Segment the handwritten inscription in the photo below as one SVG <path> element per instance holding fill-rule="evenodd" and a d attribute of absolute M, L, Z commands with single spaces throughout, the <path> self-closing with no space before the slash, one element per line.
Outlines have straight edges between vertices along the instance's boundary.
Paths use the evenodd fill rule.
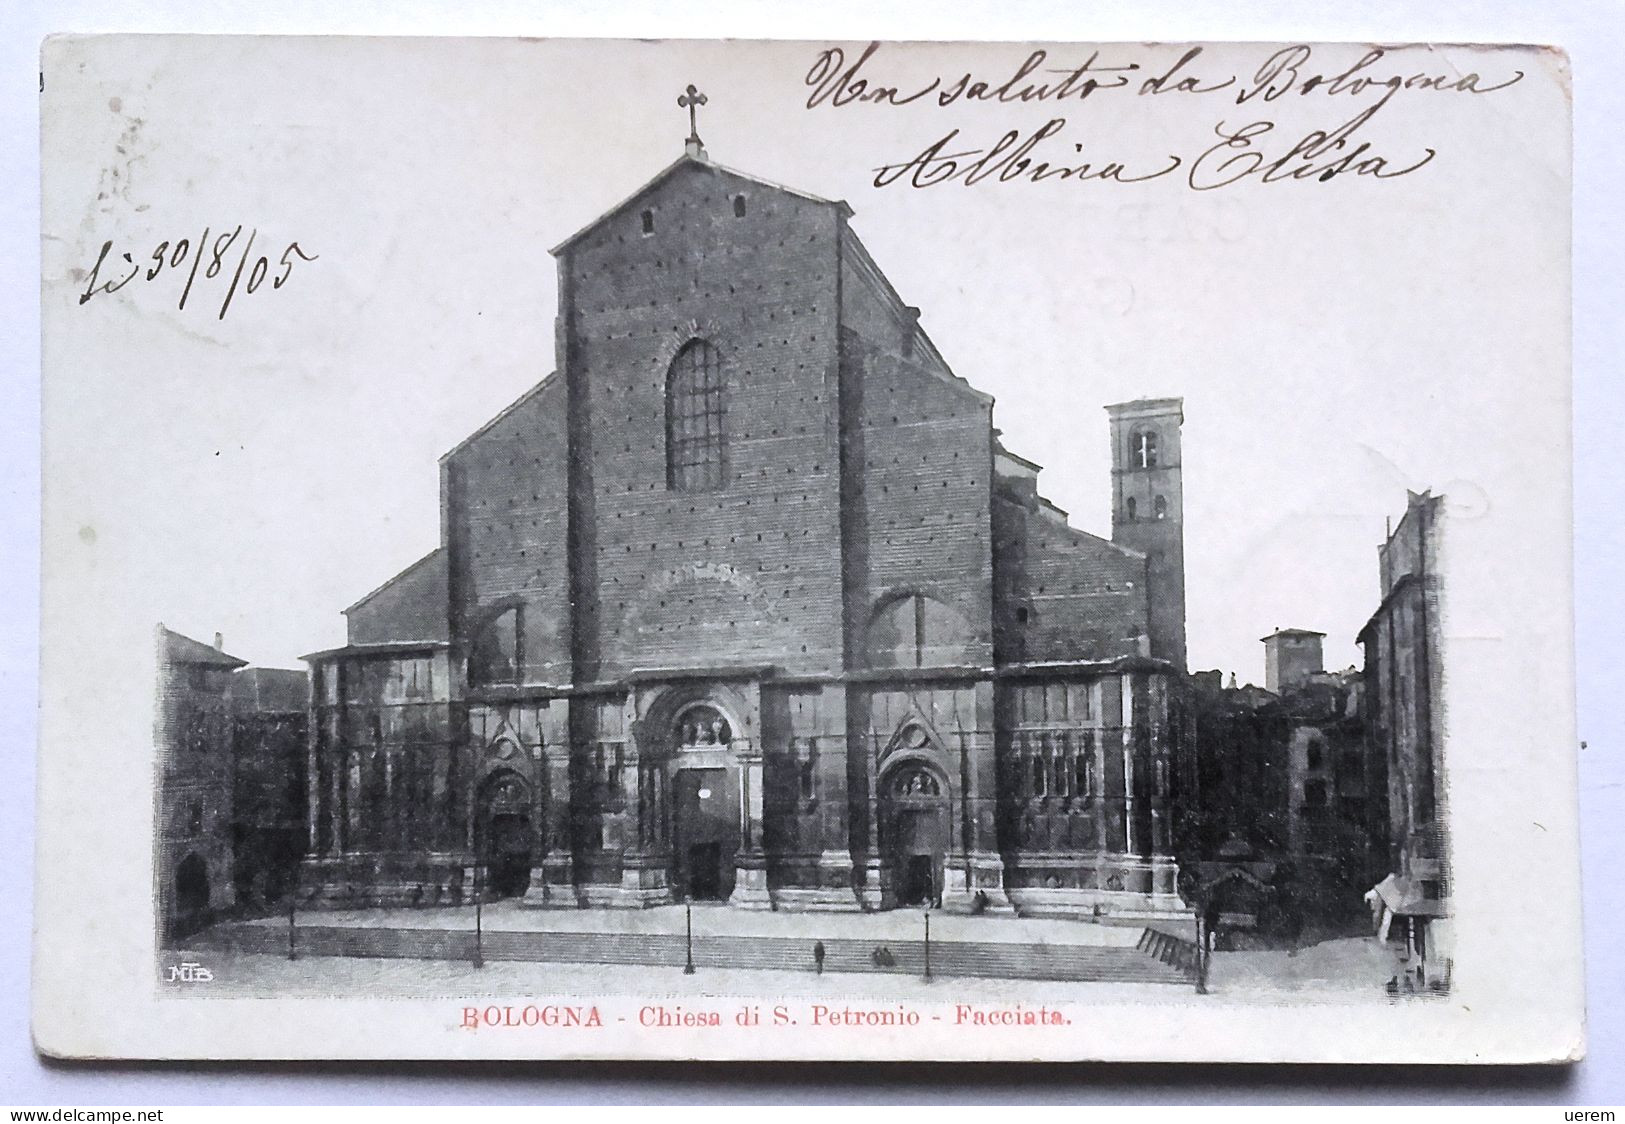
<path fill-rule="evenodd" d="M 288 242 L 277 256 L 253 254 L 259 231 L 251 228 L 245 240 L 241 223 L 228 232 L 205 227 L 196 242 L 187 237 L 159 242 L 138 260 L 132 252 L 115 253 L 113 240 L 104 241 L 77 302 L 82 306 L 98 295 L 116 293 L 139 278 L 144 283 L 157 282 L 164 274 L 185 278 L 178 296 L 178 308 L 183 312 L 198 286 L 200 272 L 204 283 L 216 282 L 229 271 L 230 275 L 216 315 L 222 321 L 238 292 L 253 294 L 269 279 L 273 289 L 279 289 L 290 280 L 297 263 L 317 261 L 319 256 L 306 252 L 297 241 Z"/>
<path fill-rule="evenodd" d="M 806 109 L 925 106 L 945 110 L 966 103 L 1079 105 L 1105 97 L 1192 97 L 1256 110 L 1290 96 L 1354 108 L 1353 117 L 1295 136 L 1267 117 L 1216 122 L 1203 150 L 1134 161 L 1100 152 L 1095 144 L 1066 135 L 1069 117 L 1056 115 L 1035 128 L 1012 128 L 984 143 L 966 142 L 954 127 L 910 156 L 874 167 L 874 187 L 1060 181 L 1135 184 L 1179 175 L 1191 190 L 1210 191 L 1246 181 L 1326 183 L 1343 176 L 1389 179 L 1417 172 L 1436 159 L 1436 148 L 1413 145 L 1398 154 L 1382 151 L 1360 132 L 1390 102 L 1405 94 L 1491 95 L 1517 84 L 1525 75 L 1519 69 L 1486 78 L 1474 72 L 1435 73 L 1395 61 L 1387 48 L 1370 48 L 1353 63 L 1337 69 L 1316 66 L 1312 47 L 1296 45 L 1274 50 L 1249 74 L 1218 72 L 1207 65 L 1202 46 L 1189 48 L 1172 65 L 1149 68 L 1128 56 L 1107 60 L 1095 49 L 1079 61 L 1055 61 L 1045 49 L 1032 50 L 1005 76 L 937 75 L 910 83 L 872 77 L 881 45 L 872 42 L 853 61 L 837 46 L 819 51 L 805 76 Z"/>

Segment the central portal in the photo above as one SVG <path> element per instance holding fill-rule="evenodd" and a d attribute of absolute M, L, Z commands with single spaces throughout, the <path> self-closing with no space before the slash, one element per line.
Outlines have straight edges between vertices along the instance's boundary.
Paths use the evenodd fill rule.
<path fill-rule="evenodd" d="M 728 902 L 752 876 L 745 816 L 750 791 L 739 752 L 750 744 L 738 734 L 735 718 L 721 704 L 688 688 L 675 695 L 678 703 L 664 720 L 666 759 L 662 766 L 659 803 L 670 811 L 662 835 L 670 847 L 667 874 L 670 894 L 678 900 Z"/>
<path fill-rule="evenodd" d="M 907 856 L 901 875 L 901 884 L 899 890 L 899 902 L 904 905 L 930 905 L 935 899 L 936 865 L 932 854 L 913 854 Z"/>

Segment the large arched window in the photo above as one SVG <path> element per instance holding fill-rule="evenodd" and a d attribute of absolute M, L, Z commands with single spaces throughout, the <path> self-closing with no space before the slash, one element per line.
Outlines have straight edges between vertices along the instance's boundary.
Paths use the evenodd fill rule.
<path fill-rule="evenodd" d="M 469 655 L 469 681 L 475 685 L 509 684 L 518 682 L 520 666 L 521 626 L 519 608 L 513 607 L 505 610 L 488 620 L 475 634 Z"/>
<path fill-rule="evenodd" d="M 868 658 L 871 667 L 919 667 L 949 665 L 965 661 L 970 632 L 966 621 L 958 612 L 933 598 L 917 594 L 907 594 L 885 601 L 871 618 L 868 633 Z"/>
<path fill-rule="evenodd" d="M 666 405 L 667 459 L 667 486 L 673 490 L 692 491 L 721 489 L 725 481 L 724 382 L 720 356 L 715 347 L 701 338 L 689 341 L 674 359 L 668 372 Z"/>

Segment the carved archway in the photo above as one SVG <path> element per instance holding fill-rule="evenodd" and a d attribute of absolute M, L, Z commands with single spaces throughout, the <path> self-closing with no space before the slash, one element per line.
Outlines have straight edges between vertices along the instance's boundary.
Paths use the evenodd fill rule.
<path fill-rule="evenodd" d="M 678 754 L 716 750 L 727 750 L 736 736 L 735 723 L 726 709 L 711 699 L 706 699 L 689 703 L 680 708 L 671 725 L 670 738 L 672 750 Z"/>

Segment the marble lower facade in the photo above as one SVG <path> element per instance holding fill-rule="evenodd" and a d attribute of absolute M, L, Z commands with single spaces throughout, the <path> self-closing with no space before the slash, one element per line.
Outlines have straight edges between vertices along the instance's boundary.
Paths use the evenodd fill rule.
<path fill-rule="evenodd" d="M 726 902 L 738 908 L 818 911 L 911 908 L 1120 919 L 1184 915 L 1169 829 L 1182 761 L 1166 666 L 1145 658 L 1032 675 L 963 672 L 786 683 L 765 670 L 649 674 L 626 682 L 567 690 L 525 687 L 469 692 L 462 699 L 393 697 L 375 687 L 402 679 L 362 671 L 368 654 L 345 650 L 318 664 L 309 764 L 309 852 L 301 867 L 300 898 L 305 907 L 435 906 L 511 897 L 536 907 L 633 909 L 688 900 Z"/>

